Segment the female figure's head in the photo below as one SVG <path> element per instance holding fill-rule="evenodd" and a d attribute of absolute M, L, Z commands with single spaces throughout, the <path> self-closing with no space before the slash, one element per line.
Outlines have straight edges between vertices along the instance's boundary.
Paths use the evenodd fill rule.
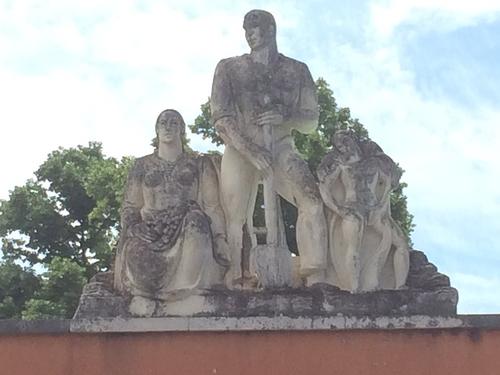
<path fill-rule="evenodd" d="M 346 130 L 342 130 L 336 132 L 333 136 L 332 143 L 334 148 L 338 150 L 342 157 L 346 162 L 358 160 L 361 158 L 361 150 L 358 144 L 357 140 L 355 136 L 351 131 Z"/>
<path fill-rule="evenodd" d="M 158 144 L 162 143 L 167 144 L 181 142 L 182 144 L 182 139 L 185 133 L 185 123 L 182 117 L 178 111 L 171 109 L 167 109 L 160 113 L 157 119 L 155 128 L 158 142 Z"/>

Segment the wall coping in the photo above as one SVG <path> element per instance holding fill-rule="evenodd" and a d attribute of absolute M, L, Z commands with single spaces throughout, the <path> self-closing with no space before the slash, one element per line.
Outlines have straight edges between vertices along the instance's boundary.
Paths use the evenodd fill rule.
<path fill-rule="evenodd" d="M 70 332 L 71 320 L 24 320 L 4 319 L 0 319 L 0 335 L 25 334 L 53 334 L 66 333 Z"/>
<path fill-rule="evenodd" d="M 500 314 L 490 314 L 488 315 L 460 315 L 449 317 L 445 317 L 418 315 L 391 317 L 387 316 L 369 317 L 359 317 L 338 315 L 329 317 L 320 316 L 314 317 L 288 317 L 284 316 L 270 317 L 189 317 L 137 318 L 104 318 L 73 320 L 35 320 L 31 321 L 15 320 L 0 320 L 0 335 L 56 334 L 75 333 L 152 332 L 188 332 L 205 331 L 209 332 L 232 331 L 270 331 L 353 330 L 411 330 L 454 329 L 469 329 L 500 330 Z"/>

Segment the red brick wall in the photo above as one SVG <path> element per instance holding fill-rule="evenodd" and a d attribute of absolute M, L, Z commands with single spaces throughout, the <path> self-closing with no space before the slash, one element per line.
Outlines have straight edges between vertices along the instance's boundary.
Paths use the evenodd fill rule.
<path fill-rule="evenodd" d="M 34 374 L 53 375 L 101 374 L 106 375 L 181 374 L 254 375 L 268 374 L 279 375 L 307 374 L 418 375 L 448 374 L 500 375 L 500 330 L 449 329 L 444 330 L 364 331 L 221 332 L 217 333 L 200 332 L 109 334 L 20 335 L 0 336 L 0 375 Z"/>

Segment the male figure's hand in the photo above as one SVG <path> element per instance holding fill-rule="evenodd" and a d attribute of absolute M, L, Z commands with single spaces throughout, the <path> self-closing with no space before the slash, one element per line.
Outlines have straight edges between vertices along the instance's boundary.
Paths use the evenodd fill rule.
<path fill-rule="evenodd" d="M 263 113 L 258 116 L 257 115 L 256 121 L 257 125 L 262 126 L 268 125 L 271 126 L 275 126 L 280 125 L 282 124 L 284 120 L 282 114 L 275 110 L 271 110 Z"/>
<path fill-rule="evenodd" d="M 231 145 L 235 148 L 258 170 L 259 170 L 264 177 L 268 177 L 271 171 L 272 159 L 271 153 L 265 148 L 255 143 L 241 134 L 236 130 L 237 126 L 231 117 L 225 117 L 220 119 L 216 122 L 215 127 L 226 144 Z"/>
<path fill-rule="evenodd" d="M 272 157 L 270 152 L 266 149 L 256 144 L 252 144 L 248 149 L 247 157 L 248 157 L 250 162 L 261 172 L 264 178 L 268 177 L 270 175 L 272 168 Z"/>

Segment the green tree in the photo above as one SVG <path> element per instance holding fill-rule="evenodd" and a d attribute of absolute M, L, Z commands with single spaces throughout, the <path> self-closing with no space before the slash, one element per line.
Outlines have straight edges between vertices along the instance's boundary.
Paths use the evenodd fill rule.
<path fill-rule="evenodd" d="M 324 79 L 320 78 L 316 82 L 316 86 L 320 111 L 319 116 L 318 127 L 314 133 L 307 135 L 294 131 L 293 135 L 296 147 L 308 163 L 312 171 L 315 171 L 321 160 L 331 148 L 331 138 L 337 130 L 351 129 L 360 139 L 369 139 L 368 131 L 358 119 L 352 117 L 349 108 L 339 108 L 328 84 Z M 393 217 L 400 226 L 410 242 L 410 236 L 414 226 L 412 222 L 413 216 L 407 211 L 406 197 L 403 191 L 407 184 L 401 182 L 398 188 L 391 194 L 391 208 Z M 206 139 L 210 139 L 217 146 L 222 145 L 223 141 L 217 134 L 211 120 L 210 100 L 201 105 L 201 113 L 189 127 L 193 133 L 200 134 Z M 296 252 L 297 246 L 295 240 L 295 224 L 297 217 L 297 210 L 293 205 L 282 199 L 281 203 L 285 222 L 287 241 L 291 250 Z M 255 223 L 263 223 L 263 213 L 261 209 L 263 199 L 260 193 L 257 198 Z"/>
<path fill-rule="evenodd" d="M 307 161 L 312 171 L 315 171 L 321 160 L 331 147 L 331 140 L 334 133 L 338 130 L 352 130 L 356 135 L 362 139 L 368 139 L 368 132 L 358 119 L 351 117 L 349 108 L 338 108 L 333 92 L 329 87 L 328 83 L 324 79 L 320 78 L 316 82 L 316 87 L 318 96 L 319 110 L 319 115 L 318 126 L 315 132 L 311 134 L 304 134 L 294 131 L 293 133 L 295 144 L 298 150 L 304 157 Z"/>
<path fill-rule="evenodd" d="M 13 318 L 20 318 L 23 311 L 28 300 L 32 298 L 40 287 L 41 283 L 41 279 L 31 269 L 27 269 L 9 260 L 4 260 L 0 262 L 0 319 Z"/>
<path fill-rule="evenodd" d="M 220 146 L 224 144 L 223 140 L 219 136 L 216 131 L 212 123 L 211 118 L 210 98 L 208 98 L 206 102 L 201 105 L 201 114 L 196 117 L 194 124 L 188 125 L 189 128 L 193 133 L 202 135 L 203 139 L 208 139 L 217 146 Z"/>
<path fill-rule="evenodd" d="M 64 306 L 56 302 L 39 299 L 32 299 L 27 301 L 25 311 L 24 309 L 21 316 L 23 320 L 31 320 L 62 319 L 66 318 L 66 311 Z"/>
<path fill-rule="evenodd" d="M 47 271 L 42 275 L 41 288 L 35 293 L 34 297 L 27 301 L 25 308 L 22 313 L 22 318 L 28 320 L 37 319 L 60 318 L 71 318 L 77 306 L 82 289 L 87 280 L 85 276 L 85 269 L 67 258 L 55 257 L 48 266 Z"/>
<path fill-rule="evenodd" d="M 51 153 L 35 173 L 35 179 L 30 180 L 23 186 L 16 187 L 10 192 L 9 199 L 0 202 L 0 233 L 3 255 L 6 259 L 24 261 L 33 266 L 37 264 L 48 266 L 56 257 L 68 259 L 84 269 L 86 277 L 90 277 L 98 271 L 109 269 L 112 255 L 112 247 L 117 235 L 119 219 L 119 209 L 124 185 L 131 160 L 126 157 L 121 161 L 103 156 L 101 143 L 88 143 L 90 145 L 67 149 L 61 148 Z"/>
<path fill-rule="evenodd" d="M 118 235 L 119 213 L 123 190 L 132 159 L 124 158 L 120 161 L 103 155 L 101 143 L 91 142 L 87 146 L 65 149 L 61 148 L 51 153 L 35 173 L 35 178 L 27 181 L 25 185 L 16 187 L 10 192 L 8 200 L 0 201 L 0 234 L 2 255 L 5 260 L 0 265 L 0 317 L 7 318 L 22 317 L 26 320 L 49 317 L 70 318 L 76 308 L 83 284 L 98 271 L 108 270 L 111 264 L 113 248 Z M 40 267 L 42 274 L 38 277 L 33 270 L 34 265 Z M 16 263 L 26 264 L 28 268 L 23 268 Z"/>

